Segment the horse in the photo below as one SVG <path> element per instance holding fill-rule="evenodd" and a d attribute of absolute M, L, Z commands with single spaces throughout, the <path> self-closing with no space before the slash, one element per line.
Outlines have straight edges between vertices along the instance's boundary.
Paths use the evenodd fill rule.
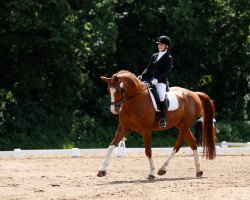
<path fill-rule="evenodd" d="M 159 124 L 156 118 L 156 111 L 153 106 L 151 97 L 148 89 L 148 85 L 140 81 L 135 74 L 125 70 L 121 70 L 116 73 L 110 78 L 103 76 L 99 77 L 105 82 L 108 83 L 108 88 L 111 98 L 111 104 L 110 109 L 113 114 L 119 115 L 119 124 L 117 128 L 116 133 L 108 149 L 104 160 L 97 174 L 98 177 L 102 177 L 106 175 L 106 169 L 109 163 L 112 153 L 120 141 L 131 131 L 140 133 L 144 139 L 145 153 L 149 161 L 150 169 L 147 179 L 155 179 L 156 175 L 155 166 L 152 158 L 151 143 L 151 132 L 155 130 L 165 130 L 175 126 L 179 130 L 179 134 L 171 155 L 166 159 L 161 167 L 158 171 L 158 175 L 163 175 L 166 173 L 166 169 L 170 162 L 170 161 L 183 145 L 184 138 L 186 140 L 193 151 L 194 160 L 196 171 L 196 177 L 201 177 L 203 174 L 200 165 L 196 141 L 190 129 L 192 125 L 201 114 L 203 118 L 203 156 L 210 160 L 214 159 L 216 155 L 215 142 L 215 132 L 213 128 L 213 120 L 215 112 L 214 104 L 207 94 L 200 92 L 196 92 L 180 87 L 170 87 L 170 92 L 174 93 L 178 99 L 179 107 L 173 111 L 168 111 L 167 116 L 168 122 L 166 128 L 159 128 Z"/>

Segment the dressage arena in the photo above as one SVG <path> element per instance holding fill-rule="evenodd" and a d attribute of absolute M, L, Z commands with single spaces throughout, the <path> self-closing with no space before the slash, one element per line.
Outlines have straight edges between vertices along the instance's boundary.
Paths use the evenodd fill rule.
<path fill-rule="evenodd" d="M 236 153 L 224 153 L 217 156 L 215 160 L 207 160 L 200 157 L 201 165 L 204 174 L 202 178 L 196 178 L 195 174 L 194 157 L 188 153 L 180 152 L 172 159 L 165 175 L 159 176 L 154 180 L 147 180 L 146 178 L 149 172 L 149 163 L 143 152 L 128 152 L 124 157 L 116 157 L 113 155 L 105 177 L 97 177 L 96 175 L 106 153 L 103 151 L 98 153 L 86 153 L 77 158 L 73 158 L 69 155 L 46 155 L 4 156 L 0 154 L 0 199 L 112 199 L 169 199 L 174 200 L 182 199 L 189 200 L 193 199 L 226 200 L 230 199 L 237 200 L 245 200 L 250 199 L 250 152 Z M 157 170 L 162 164 L 166 157 L 170 153 L 156 152 L 153 151 L 153 156 Z"/>

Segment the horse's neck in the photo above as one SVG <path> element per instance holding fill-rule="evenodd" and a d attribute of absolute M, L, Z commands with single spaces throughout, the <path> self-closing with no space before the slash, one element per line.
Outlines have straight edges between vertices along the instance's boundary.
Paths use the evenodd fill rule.
<path fill-rule="evenodd" d="M 150 97 L 150 96 L 145 85 L 141 82 L 135 77 L 129 75 L 129 76 L 124 77 L 124 82 L 125 80 L 128 86 L 129 86 L 127 92 L 127 100 L 124 104 L 123 106 L 123 110 L 127 112 L 125 113 L 132 113 L 137 110 L 143 109 L 144 106 L 141 106 L 145 103 L 143 102 L 147 102 Z M 145 91 L 148 94 L 146 95 L 145 96 Z"/>
<path fill-rule="evenodd" d="M 143 84 L 139 82 L 139 81 L 132 77 L 127 80 L 129 87 L 127 92 L 129 96 L 133 96 L 135 95 L 143 89 Z"/>
<path fill-rule="evenodd" d="M 137 88 L 138 89 L 133 91 L 133 96 L 131 96 L 129 97 L 127 102 L 124 103 L 123 107 L 124 111 L 129 112 L 140 112 L 142 115 L 145 112 L 147 112 L 147 109 L 145 109 L 145 105 L 150 101 L 150 95 L 147 89 L 147 88 L 144 87 L 144 85 L 141 85 L 141 86 Z M 149 107 L 147 106 L 146 106 L 147 108 Z"/>
<path fill-rule="evenodd" d="M 140 91 L 143 91 L 143 87 L 141 87 L 138 85 L 136 85 L 133 89 L 133 91 L 132 89 L 130 93 L 132 93 L 129 95 L 133 96 L 137 95 L 142 92 Z"/>

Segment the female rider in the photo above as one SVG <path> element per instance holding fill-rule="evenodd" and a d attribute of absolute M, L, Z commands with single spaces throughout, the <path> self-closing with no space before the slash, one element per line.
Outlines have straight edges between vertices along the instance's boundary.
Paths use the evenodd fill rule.
<path fill-rule="evenodd" d="M 173 65 L 173 59 L 171 55 L 169 54 L 168 50 L 171 46 L 171 41 L 169 37 L 164 35 L 159 37 L 157 41 L 159 52 L 154 54 L 153 54 L 147 67 L 140 76 L 138 76 L 139 79 L 155 86 L 157 90 L 159 96 L 160 102 L 160 109 L 162 117 L 160 121 L 160 128 L 162 128 L 166 127 L 167 123 L 166 115 L 167 113 L 167 106 L 165 98 L 166 91 L 169 91 L 169 88 L 167 76 L 168 76 L 170 72 Z"/>

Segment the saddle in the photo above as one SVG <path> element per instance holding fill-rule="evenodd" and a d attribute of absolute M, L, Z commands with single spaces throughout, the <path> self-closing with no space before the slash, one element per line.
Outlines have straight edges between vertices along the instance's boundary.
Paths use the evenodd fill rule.
<path fill-rule="evenodd" d="M 166 92 L 165 99 L 168 109 L 168 111 L 172 111 L 178 109 L 179 105 L 179 104 L 176 94 L 175 94 L 172 92 Z M 159 107 L 160 101 L 158 93 L 156 88 L 154 87 L 156 86 L 150 86 L 148 89 L 149 92 L 151 97 L 152 102 L 156 111 L 156 114 L 160 114 L 160 110 Z"/>
<path fill-rule="evenodd" d="M 157 107 L 156 112 L 159 112 L 160 114 L 160 108 L 159 110 L 160 106 L 160 100 L 159 95 L 155 86 L 151 85 L 149 88 L 149 90 L 152 94 L 153 96 Z M 165 95 L 165 99 L 167 107 L 168 109 L 169 107 L 169 100 L 167 95 Z"/>

